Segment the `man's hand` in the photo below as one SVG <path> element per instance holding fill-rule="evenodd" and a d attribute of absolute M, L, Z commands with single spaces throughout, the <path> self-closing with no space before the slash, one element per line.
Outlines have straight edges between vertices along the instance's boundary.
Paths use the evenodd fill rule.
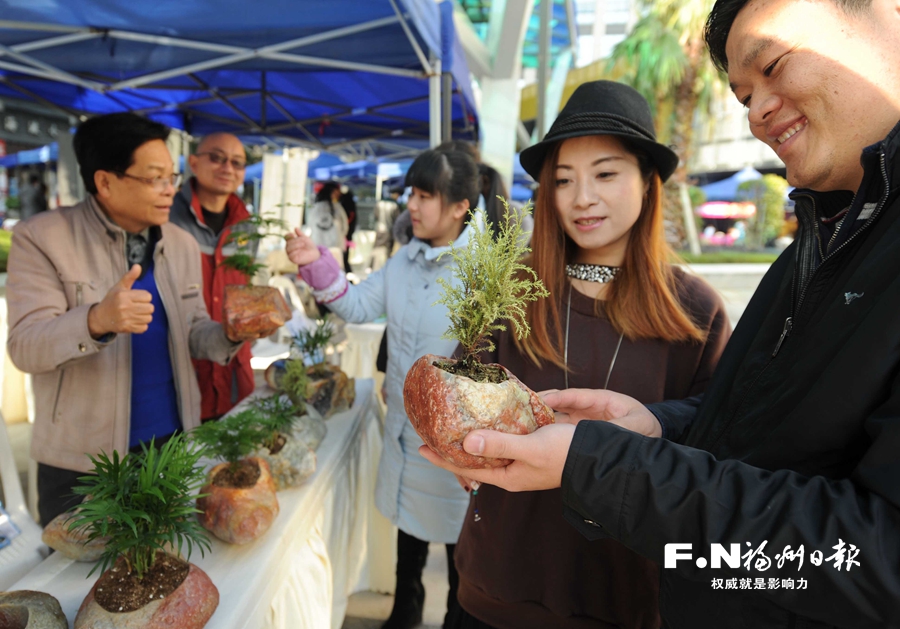
<path fill-rule="evenodd" d="M 563 470 L 575 429 L 572 424 L 549 424 L 528 435 L 512 435 L 491 430 L 475 430 L 468 434 L 463 441 L 463 448 L 468 453 L 485 457 L 514 459 L 513 463 L 505 467 L 489 469 L 463 469 L 450 464 L 427 446 L 420 446 L 419 453 L 430 462 L 457 475 L 457 480 L 464 479 L 471 488 L 471 481 L 494 485 L 510 491 L 531 491 L 551 489 L 561 486 Z"/>
<path fill-rule="evenodd" d="M 657 438 L 662 436 L 662 430 L 658 420 L 645 406 L 632 397 L 606 390 L 580 389 L 568 389 L 563 391 L 551 390 L 539 393 L 545 403 L 556 411 L 556 422 L 574 424 L 582 420 L 602 420 L 643 435 Z"/>
<path fill-rule="evenodd" d="M 150 292 L 142 290 L 132 290 L 133 283 L 141 276 L 141 265 L 135 264 L 109 291 L 101 302 L 92 306 L 88 315 L 88 327 L 92 338 L 97 339 L 109 333 L 130 333 L 139 334 L 145 332 L 151 322 L 154 309 Z"/>
<path fill-rule="evenodd" d="M 319 259 L 321 254 L 314 242 L 307 236 L 301 232 L 299 228 L 295 228 L 293 232 L 286 235 L 286 252 L 291 262 L 300 266 L 305 266 Z"/>

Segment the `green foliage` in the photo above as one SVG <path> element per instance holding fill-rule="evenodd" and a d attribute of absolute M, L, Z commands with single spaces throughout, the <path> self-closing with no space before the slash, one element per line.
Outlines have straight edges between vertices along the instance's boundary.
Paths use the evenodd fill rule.
<path fill-rule="evenodd" d="M 754 203 L 756 207 L 756 213 L 753 219 L 748 222 L 748 243 L 756 247 L 762 247 L 779 236 L 784 226 L 785 220 L 785 201 L 788 183 L 784 178 L 774 174 L 766 174 L 760 179 L 747 181 L 740 184 L 738 188 L 738 198 Z"/>
<path fill-rule="evenodd" d="M 276 442 L 278 434 L 288 435 L 298 420 L 299 410 L 291 400 L 279 395 L 275 395 L 264 398 L 258 398 L 252 403 L 252 407 L 260 413 L 259 420 L 263 428 L 268 434 L 264 445 L 271 450 Z"/>
<path fill-rule="evenodd" d="M 688 193 L 692 208 L 696 209 L 705 203 L 707 198 L 706 194 L 700 187 L 692 185 L 688 189 Z"/>
<path fill-rule="evenodd" d="M 542 283 L 531 268 L 521 263 L 521 259 L 530 251 L 522 236 L 522 221 L 512 218 L 516 213 L 510 212 L 506 200 L 501 198 L 506 208 L 505 218 L 497 235 L 493 237 L 490 227 L 480 227 L 478 216 L 473 212 L 469 227 L 471 233 L 466 248 L 453 248 L 443 255 L 451 255 L 454 261 L 453 273 L 456 283 L 438 278 L 443 294 L 438 302 L 446 306 L 451 324 L 444 338 L 459 340 L 464 352 L 460 362 L 470 368 L 479 363 L 477 355 L 480 351 L 495 349 L 490 337 L 491 332 L 507 329 L 500 321 L 507 320 L 511 322 L 517 338 L 522 339 L 531 332 L 526 319 L 526 303 L 549 295 Z M 523 214 L 529 214 L 530 204 L 525 207 Z"/>
<path fill-rule="evenodd" d="M 8 257 L 12 241 L 12 232 L 7 230 L 0 229 L 0 272 L 6 272 Z"/>
<path fill-rule="evenodd" d="M 730 249 L 729 250 L 704 252 L 698 256 L 693 255 L 687 251 L 680 251 L 678 254 L 682 261 L 691 264 L 695 264 L 744 263 L 750 263 L 771 264 L 778 257 L 779 253 L 755 252 Z"/>
<path fill-rule="evenodd" d="M 109 537 L 103 555 L 89 576 L 99 567 L 102 572 L 113 565 L 118 557 L 122 556 L 138 578 L 142 578 L 156 560 L 156 554 L 174 548 L 180 555 L 185 545 L 189 559 L 195 544 L 203 555 L 210 547 L 207 535 L 195 516 L 199 512 L 194 506 L 194 492 L 202 485 L 205 476 L 203 467 L 198 463 L 203 451 L 193 446 L 183 434 L 177 434 L 159 449 L 152 440 L 149 446 L 142 444 L 142 454 L 127 454 L 121 459 L 115 450 L 111 457 L 102 452 L 96 457 L 90 456 L 96 476 L 80 477 L 81 484 L 73 489 L 74 493 L 87 497 L 69 520 L 69 530 L 86 529 L 89 541 Z"/>
<path fill-rule="evenodd" d="M 6 198 L 5 205 L 6 209 L 21 209 L 21 204 L 19 196 L 9 196 Z"/>
<path fill-rule="evenodd" d="M 256 273 L 265 268 L 264 264 L 256 263 L 256 257 L 251 251 L 253 244 L 268 236 L 282 236 L 287 229 L 286 223 L 279 219 L 254 215 L 249 218 L 239 222 L 233 226 L 226 240 L 227 243 L 235 243 L 238 250 L 235 254 L 227 257 L 222 261 L 224 265 L 239 271 L 247 276 L 247 284 L 249 285 Z"/>
<path fill-rule="evenodd" d="M 308 395 L 308 391 L 309 377 L 306 370 L 306 366 L 302 359 L 289 359 L 285 361 L 285 373 L 281 380 L 281 388 L 288 396 L 296 406 L 294 407 L 301 413 L 305 411 L 305 401 Z M 303 403 L 304 408 L 300 408 L 301 403 Z"/>
<path fill-rule="evenodd" d="M 294 337 L 292 341 L 292 347 L 296 349 L 314 365 L 320 365 L 325 363 L 325 350 L 335 333 L 334 325 L 328 318 L 322 319 L 316 321 L 316 328 L 313 330 L 301 330 Z"/>
<path fill-rule="evenodd" d="M 209 455 L 227 461 L 234 470 L 238 462 L 263 445 L 270 434 L 265 425 L 265 421 L 258 409 L 251 407 L 240 412 L 228 415 L 217 421 L 208 421 L 190 432 L 191 438 L 196 442 L 202 445 Z"/>

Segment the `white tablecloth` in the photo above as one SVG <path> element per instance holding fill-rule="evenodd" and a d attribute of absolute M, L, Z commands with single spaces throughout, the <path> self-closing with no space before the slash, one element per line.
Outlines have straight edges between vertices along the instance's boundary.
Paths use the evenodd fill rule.
<path fill-rule="evenodd" d="M 349 323 L 345 324 L 344 329 L 347 339 L 347 344 L 341 355 L 341 368 L 349 377 L 364 378 L 370 378 L 374 377 L 376 369 L 375 365 L 381 340 L 386 328 L 386 323 L 371 323 L 357 324 Z"/>
<path fill-rule="evenodd" d="M 382 444 L 379 410 L 372 380 L 357 380 L 355 407 L 327 420 L 328 432 L 319 449 L 317 473 L 301 486 L 279 492 L 280 513 L 267 534 L 245 546 L 230 545 L 212 538 L 212 552 L 203 557 L 197 552 L 190 559 L 210 576 L 220 593 L 219 607 L 206 628 L 338 629 L 342 623 L 349 594 L 361 590 L 393 591 L 395 529 L 374 508 L 374 485 Z M 73 562 L 55 553 L 10 589 L 44 591 L 58 598 L 71 626 L 80 604 L 96 578 L 85 579 L 93 564 Z"/>

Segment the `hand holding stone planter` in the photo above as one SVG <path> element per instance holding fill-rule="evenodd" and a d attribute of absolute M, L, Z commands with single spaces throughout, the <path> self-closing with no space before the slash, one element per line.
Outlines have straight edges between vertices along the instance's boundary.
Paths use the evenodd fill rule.
<path fill-rule="evenodd" d="M 74 625 L 76 629 L 168 629 L 172 628 L 201 629 L 213 614 L 218 604 L 218 591 L 203 571 L 179 557 L 166 553 L 186 550 L 188 559 L 196 545 L 203 552 L 211 547 L 205 533 L 196 520 L 192 497 L 203 478 L 203 468 L 199 464 L 201 449 L 191 447 L 184 435 L 176 435 L 161 448 L 144 446 L 142 454 L 128 454 L 120 460 L 117 451 L 110 457 L 103 453 L 93 460 L 96 476 L 83 478 L 84 485 L 75 488 L 75 493 L 87 496 L 70 520 L 69 529 L 89 531 L 88 541 L 107 538 L 99 566 L 102 573 L 79 609 Z"/>
<path fill-rule="evenodd" d="M 291 311 L 280 292 L 276 288 L 251 285 L 253 278 L 265 265 L 256 263 L 255 256 L 252 252 L 250 245 L 267 236 L 283 233 L 285 225 L 280 220 L 254 216 L 235 225 L 228 237 L 228 242 L 237 244 L 238 252 L 224 259 L 224 265 L 241 272 L 247 276 L 247 285 L 228 285 L 225 289 L 223 309 L 223 320 L 227 336 L 234 341 L 255 339 L 270 335 L 291 318 Z"/>
<path fill-rule="evenodd" d="M 502 365 L 484 365 L 479 361 L 478 353 L 495 349 L 490 336 L 492 332 L 506 329 L 501 320 L 510 321 L 518 338 L 524 338 L 529 332 L 525 305 L 549 294 L 532 269 L 519 261 L 530 251 L 524 244 L 520 221 L 510 218 L 514 213 L 507 210 L 505 222 L 494 239 L 489 228 L 480 228 L 478 216 L 473 216 L 470 227 L 474 232 L 465 249 L 452 249 L 446 255 L 454 257 L 453 282 L 437 279 L 443 289 L 440 303 L 447 305 L 451 326 L 444 338 L 459 340 L 463 355 L 458 361 L 432 355 L 421 357 L 408 372 L 404 385 L 404 404 L 408 417 L 422 440 L 446 460 L 459 467 L 470 469 L 508 465 L 511 461 L 504 459 L 490 459 L 469 455 L 462 449 L 462 441 L 471 430 L 483 428 L 516 434 L 527 434 L 554 421 L 554 412 Z"/>

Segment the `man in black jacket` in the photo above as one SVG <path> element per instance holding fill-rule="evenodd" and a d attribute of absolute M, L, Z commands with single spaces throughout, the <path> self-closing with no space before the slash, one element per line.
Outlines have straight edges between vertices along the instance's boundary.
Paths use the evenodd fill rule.
<path fill-rule="evenodd" d="M 800 224 L 797 241 L 774 263 L 751 300 L 724 353 L 704 398 L 644 406 L 620 394 L 587 390 L 550 393 L 544 397 L 564 421 L 523 437 L 478 430 L 466 437 L 464 448 L 475 455 L 516 459 L 509 467 L 492 470 L 455 470 L 426 448 L 423 456 L 463 476 L 516 491 L 563 487 L 567 519 L 589 538 L 611 537 L 661 564 L 660 606 L 665 627 L 685 628 L 900 628 L 900 187 L 900 0 L 718 0 L 707 23 L 706 37 L 714 60 L 726 71 L 736 97 L 748 107 L 751 130 L 785 161 Z"/>

